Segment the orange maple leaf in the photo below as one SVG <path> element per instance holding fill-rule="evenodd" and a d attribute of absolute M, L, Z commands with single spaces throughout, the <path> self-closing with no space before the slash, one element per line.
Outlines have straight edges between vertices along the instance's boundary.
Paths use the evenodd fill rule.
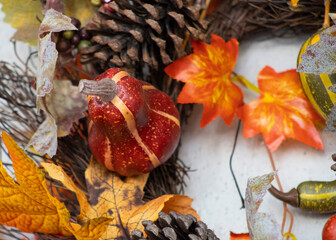
<path fill-rule="evenodd" d="M 293 5 L 294 7 L 298 5 L 296 4 L 298 4 L 299 0 L 291 0 L 292 7 Z"/>
<path fill-rule="evenodd" d="M 250 240 L 250 238 L 249 233 L 242 233 L 238 234 L 231 232 L 230 233 L 230 240 Z"/>
<path fill-rule="evenodd" d="M 292 138 L 319 149 L 323 149 L 323 144 L 319 134 L 312 121 L 318 121 L 322 120 L 312 107 L 303 92 L 295 69 L 278 73 L 268 65 L 258 74 L 258 82 L 260 90 L 260 97 L 256 100 L 248 104 L 243 106 L 238 109 L 237 115 L 244 123 L 244 138 L 252 137 L 261 132 L 270 151 L 275 151 L 285 138 Z"/>
<path fill-rule="evenodd" d="M 36 165 L 8 134 L 2 131 L 2 137 L 13 162 L 13 166 L 17 183 L 6 171 L 1 161 L 0 162 L 0 223 L 8 226 L 15 227 L 24 232 L 39 232 L 47 234 L 60 234 L 63 236 L 70 236 L 74 235 L 78 240 L 94 240 L 100 238 L 107 228 L 112 219 L 103 217 L 88 219 L 82 226 L 76 223 L 70 221 L 70 214 L 65 205 L 50 194 L 47 188 L 46 180 L 42 171 Z"/>
<path fill-rule="evenodd" d="M 200 41 L 192 40 L 193 53 L 187 56 L 177 60 L 165 68 L 166 73 L 173 78 L 186 83 L 177 99 L 178 103 L 199 103 L 204 105 L 204 110 L 200 125 L 202 128 L 220 115 L 227 125 L 231 125 L 238 107 L 243 104 L 243 94 L 240 88 L 231 81 L 231 75 L 238 56 L 238 42 L 235 38 L 226 43 L 223 39 L 213 33 L 210 45 Z"/>

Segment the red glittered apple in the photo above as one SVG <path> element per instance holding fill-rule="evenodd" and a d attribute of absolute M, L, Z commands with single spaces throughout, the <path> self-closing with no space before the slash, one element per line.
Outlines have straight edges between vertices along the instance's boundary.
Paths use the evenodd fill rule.
<path fill-rule="evenodd" d="M 165 162 L 171 155 L 177 147 L 180 135 L 180 129 L 179 114 L 173 102 L 168 95 L 149 84 L 131 77 L 128 73 L 117 68 L 113 68 L 108 70 L 96 78 L 95 81 L 85 80 L 81 81 L 79 87 L 80 91 L 88 95 L 89 113 L 89 143 L 90 149 L 94 157 L 109 170 L 117 172 L 124 176 L 129 176 L 149 172 L 154 168 Z"/>

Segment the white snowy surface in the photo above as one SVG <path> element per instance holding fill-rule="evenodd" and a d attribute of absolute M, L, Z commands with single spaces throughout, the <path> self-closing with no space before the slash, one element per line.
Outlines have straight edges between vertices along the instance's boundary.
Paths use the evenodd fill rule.
<path fill-rule="evenodd" d="M 209 228 L 213 229 L 219 238 L 225 240 L 229 239 L 229 232 L 247 232 L 245 210 L 241 208 L 241 203 L 229 169 L 229 158 L 231 153 L 238 121 L 237 118 L 229 128 L 219 117 L 214 121 L 204 128 L 200 129 L 199 125 L 203 107 L 195 104 L 194 111 L 187 126 L 183 129 L 182 138 L 182 146 L 180 150 L 180 157 L 191 169 L 185 193 L 194 199 L 194 206 L 203 220 L 207 223 Z M 284 190 L 287 191 L 296 186 L 302 181 L 313 180 L 327 181 L 335 179 L 335 174 L 330 169 L 332 162 L 330 155 L 336 151 L 335 133 L 320 132 L 325 148 L 323 152 L 293 140 L 286 140 L 273 155 Z M 259 38 L 241 43 L 238 61 L 234 71 L 238 74 L 242 75 L 256 84 L 259 71 L 268 64 L 277 71 L 282 71 L 295 68 L 298 51 L 305 38 L 287 39 L 263 39 Z M 233 161 L 233 167 L 241 190 L 244 195 L 248 178 L 273 171 L 261 135 L 245 140 L 242 134 L 242 124 Z M 292 231 L 299 240 L 316 240 L 321 239 L 321 233 L 324 224 L 331 215 L 317 215 L 306 213 L 298 209 L 290 207 L 294 215 L 294 226 Z M 10 62 L 17 61 L 13 50 L 13 46 L 9 40 L 15 30 L 3 22 L 4 13 L 0 12 L 0 59 Z M 260 210 L 273 213 L 281 225 L 283 209 L 282 203 L 271 196 L 267 194 Z M 244 101 L 248 103 L 259 96 L 251 91 L 244 91 L 245 95 Z M 23 49 L 25 54 L 28 49 L 27 45 L 21 44 L 19 49 Z"/>

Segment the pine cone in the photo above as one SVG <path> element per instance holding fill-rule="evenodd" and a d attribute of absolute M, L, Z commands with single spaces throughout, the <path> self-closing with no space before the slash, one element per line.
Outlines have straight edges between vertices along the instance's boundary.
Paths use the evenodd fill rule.
<path fill-rule="evenodd" d="M 186 239 L 193 240 L 219 240 L 212 230 L 208 229 L 205 223 L 201 221 L 197 221 L 195 217 L 191 215 L 182 215 L 175 212 L 171 211 L 169 215 L 160 211 L 159 216 L 157 222 L 147 221 L 143 221 L 142 223 L 145 228 L 145 233 L 147 234 L 147 238 L 144 238 L 143 234 L 140 230 L 136 230 L 131 233 L 131 240 L 142 240 L 146 239 L 153 240 L 182 240 Z"/>
<path fill-rule="evenodd" d="M 98 63 L 99 71 L 104 71 L 111 67 L 119 67 L 131 72 L 135 70 L 142 70 L 146 65 L 149 66 L 149 70 L 154 70 L 163 69 L 163 67 L 186 54 L 182 46 L 187 32 L 190 32 L 192 38 L 199 40 L 205 40 L 205 28 L 198 20 L 199 8 L 191 6 L 190 0 L 157 0 L 153 1 L 135 0 L 114 0 L 99 7 L 93 20 L 95 24 L 89 24 L 86 28 L 89 33 L 93 36 L 91 40 L 94 45 L 81 51 L 82 59 L 82 63 L 94 62 Z"/>

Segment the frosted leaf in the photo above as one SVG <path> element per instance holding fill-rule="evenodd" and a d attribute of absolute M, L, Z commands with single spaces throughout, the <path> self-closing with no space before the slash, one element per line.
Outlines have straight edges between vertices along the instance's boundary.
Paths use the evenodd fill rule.
<path fill-rule="evenodd" d="M 332 20 L 335 25 L 336 23 L 336 13 L 329 13 L 329 16 Z"/>
<path fill-rule="evenodd" d="M 302 60 L 300 64 L 297 69 L 298 72 L 310 73 L 318 75 L 324 73 L 330 74 L 336 72 L 336 25 L 328 28 L 323 32 L 319 34 L 320 40 L 314 44 L 307 47 L 306 52 L 302 54 L 301 58 Z"/>
<path fill-rule="evenodd" d="M 39 33 L 40 35 L 47 32 L 59 32 L 67 30 L 77 30 L 77 29 L 71 22 L 71 18 L 53 9 L 49 9 L 46 13 L 46 14 L 41 24 L 39 29 Z"/>
<path fill-rule="evenodd" d="M 53 87 L 52 81 L 54 77 L 54 75 L 58 54 L 55 43 L 51 41 L 51 32 L 44 37 L 39 40 L 39 48 L 38 52 L 39 66 L 37 73 L 36 79 L 36 91 L 37 97 L 43 97 L 51 92 Z"/>
<path fill-rule="evenodd" d="M 37 97 L 43 97 L 51 92 L 53 87 L 52 80 L 53 82 L 54 75 L 58 54 L 56 48 L 56 44 L 52 40 L 52 33 L 67 30 L 76 30 L 76 27 L 72 24 L 70 18 L 58 12 L 53 9 L 49 9 L 46 14 L 40 26 L 39 30 L 38 51 L 39 66 L 37 72 Z M 50 32 L 48 34 L 42 37 L 46 32 Z"/>
<path fill-rule="evenodd" d="M 57 83 L 53 83 L 58 53 L 56 49 L 56 45 L 52 40 L 52 33 L 67 30 L 76 30 L 75 26 L 71 24 L 71 19 L 53 9 L 48 9 L 39 29 L 38 52 L 39 64 L 36 77 L 37 106 L 38 110 L 43 110 L 46 115 L 46 119 L 39 127 L 28 143 L 27 147 L 32 146 L 40 154 L 47 154 L 51 157 L 55 155 L 57 150 L 57 136 L 66 136 L 69 132 L 73 122 L 84 116 L 83 113 L 87 108 L 86 103 L 75 87 L 71 85 L 71 81 L 57 81 Z"/>
<path fill-rule="evenodd" d="M 276 172 L 272 172 L 272 173 L 261 176 L 255 177 L 248 180 L 245 199 L 245 203 L 247 220 L 248 227 L 251 239 L 256 240 L 282 240 L 282 236 L 280 227 L 274 218 L 274 216 L 268 213 L 263 213 L 257 212 L 262 202 L 267 190 L 271 187 L 271 183 L 273 180 Z"/>

